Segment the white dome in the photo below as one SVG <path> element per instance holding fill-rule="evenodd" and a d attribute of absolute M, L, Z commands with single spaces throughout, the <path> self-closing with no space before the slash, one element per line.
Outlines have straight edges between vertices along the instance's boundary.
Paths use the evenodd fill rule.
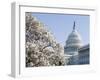
<path fill-rule="evenodd" d="M 82 42 L 81 38 L 79 34 L 76 30 L 73 30 L 70 35 L 69 35 L 67 40 L 66 43 L 66 47 L 75 47 L 80 48 L 82 46 Z"/>
<path fill-rule="evenodd" d="M 78 54 L 78 50 L 81 46 L 82 48 L 82 40 L 79 33 L 75 30 L 75 21 L 74 24 L 72 32 L 70 33 L 66 42 L 66 44 L 64 48 L 65 54 L 75 55 Z"/>

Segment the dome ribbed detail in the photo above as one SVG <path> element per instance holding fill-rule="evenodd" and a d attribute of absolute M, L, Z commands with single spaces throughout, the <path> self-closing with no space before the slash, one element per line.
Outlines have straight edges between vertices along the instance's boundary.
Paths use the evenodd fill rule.
<path fill-rule="evenodd" d="M 67 40 L 66 43 L 66 47 L 71 47 L 76 46 L 74 47 L 80 48 L 82 45 L 82 40 L 79 34 L 76 30 L 73 30 L 71 34 L 69 35 Z"/>

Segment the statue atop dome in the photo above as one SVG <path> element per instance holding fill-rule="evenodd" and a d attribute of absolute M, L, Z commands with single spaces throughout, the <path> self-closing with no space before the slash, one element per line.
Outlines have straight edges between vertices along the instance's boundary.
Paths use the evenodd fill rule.
<path fill-rule="evenodd" d="M 75 30 L 75 25 L 76 27 L 75 22 L 74 20 L 73 31 Z"/>

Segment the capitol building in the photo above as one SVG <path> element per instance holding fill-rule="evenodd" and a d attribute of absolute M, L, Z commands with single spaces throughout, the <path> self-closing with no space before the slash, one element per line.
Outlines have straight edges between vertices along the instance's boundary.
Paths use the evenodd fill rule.
<path fill-rule="evenodd" d="M 90 47 L 89 49 L 89 44 L 85 45 L 83 45 L 81 36 L 75 28 L 76 26 L 75 25 L 75 21 L 74 23 L 72 32 L 69 34 L 67 41 L 66 39 L 66 43 L 64 47 L 64 52 L 66 61 L 66 65 L 74 65 L 85 64 L 89 64 L 89 51 Z"/>

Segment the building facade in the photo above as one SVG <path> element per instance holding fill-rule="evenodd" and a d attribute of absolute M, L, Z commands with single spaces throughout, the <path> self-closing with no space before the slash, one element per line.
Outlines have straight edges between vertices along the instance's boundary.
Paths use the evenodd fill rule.
<path fill-rule="evenodd" d="M 78 64 L 89 64 L 90 62 L 90 53 L 89 55 L 90 51 L 89 45 L 90 44 L 86 45 L 80 48 L 78 52 L 79 52 L 79 57 Z"/>

